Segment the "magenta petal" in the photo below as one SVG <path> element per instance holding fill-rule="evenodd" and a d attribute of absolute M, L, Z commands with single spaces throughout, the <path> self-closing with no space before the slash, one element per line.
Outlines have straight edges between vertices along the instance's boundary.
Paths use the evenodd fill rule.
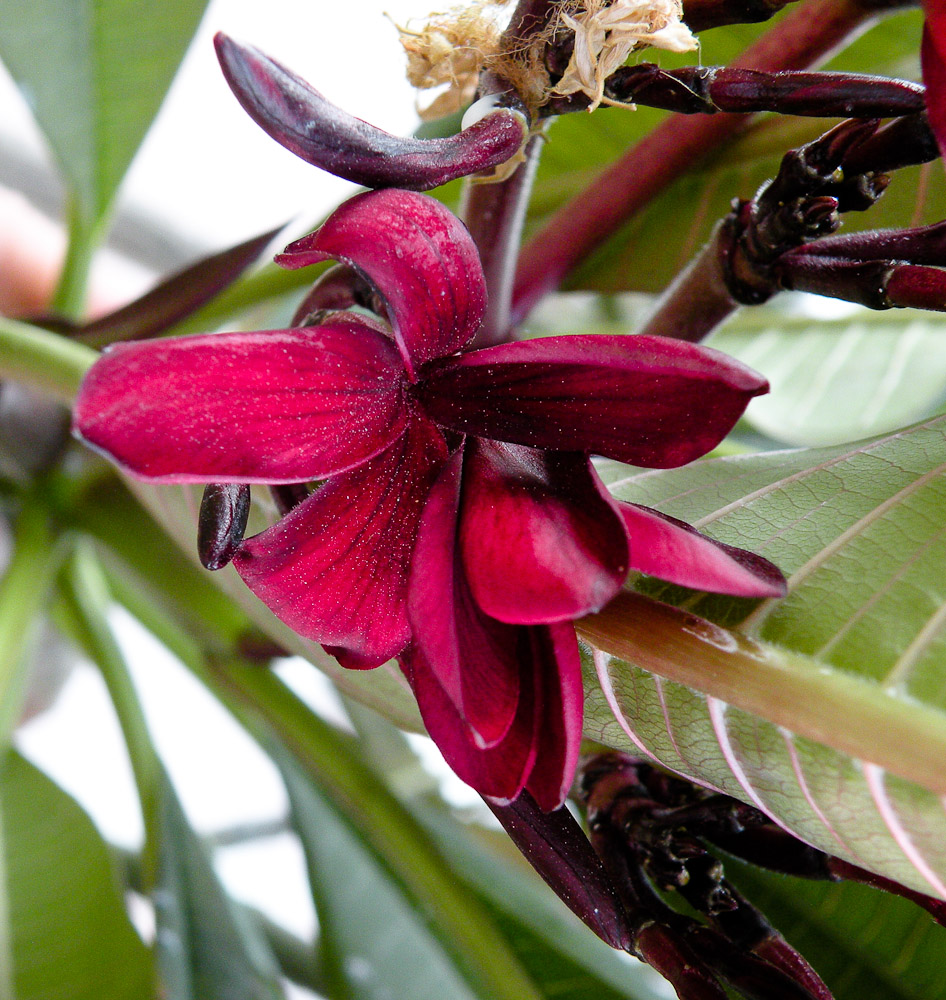
<path fill-rule="evenodd" d="M 430 415 L 439 423 L 460 432 L 542 448 L 591 452 L 645 467 L 673 467 L 687 463 L 711 450 L 728 433 L 752 397 L 768 390 L 767 380 L 751 369 L 713 349 L 676 340 L 645 336 L 573 336 L 545 338 L 495 346 L 450 358 L 431 366 L 418 390 Z"/>
<path fill-rule="evenodd" d="M 337 317 L 329 324 L 311 329 L 208 335 L 115 345 L 92 366 L 80 389 L 72 417 L 75 432 L 139 479 L 172 482 L 286 483 L 310 480 L 357 466 L 385 449 L 404 432 L 407 410 L 403 392 L 404 373 L 396 350 L 388 338 L 359 321 Z"/>
<path fill-rule="evenodd" d="M 686 523 L 646 507 L 619 501 L 619 508 L 628 531 L 632 569 L 690 588 L 745 597 L 783 597 L 786 592 L 786 582 L 781 572 L 773 563 L 754 553 L 713 540 Z"/>
<path fill-rule="evenodd" d="M 456 533 L 462 451 L 458 451 L 447 463 L 431 491 L 418 532 L 409 585 L 408 612 L 415 643 L 431 673 L 480 746 L 493 746 L 506 736 L 516 714 L 520 693 L 516 629 L 486 617 L 475 605 L 458 559 Z"/>
<path fill-rule="evenodd" d="M 923 79 L 926 89 L 927 112 L 931 127 L 941 151 L 946 151 L 946 3 L 942 0 L 924 0 L 923 5 L 926 17 L 921 46 L 921 63 Z"/>
<path fill-rule="evenodd" d="M 541 721 L 535 765 L 525 786 L 542 810 L 553 811 L 562 805 L 572 785 L 578 760 L 582 735 L 584 694 L 580 659 L 576 635 L 571 624 L 554 624 L 544 627 L 535 627 L 528 630 L 540 685 Z"/>
<path fill-rule="evenodd" d="M 545 453 L 521 446 L 481 440 L 469 442 L 464 466 L 460 538 L 464 567 L 476 603 L 489 615 L 502 621 L 525 624 L 568 620 L 599 609 L 621 588 L 629 568 L 626 532 L 615 507 L 584 454 L 573 452 Z"/>
<path fill-rule="evenodd" d="M 242 46 L 220 32 L 215 37 L 216 51 L 227 82 L 246 112 L 271 137 L 305 161 L 345 179 L 373 188 L 394 187 L 425 191 L 459 177 L 497 166 L 515 156 L 527 136 L 527 125 L 523 115 L 507 109 L 498 109 L 458 134 L 445 138 L 427 140 L 394 136 L 355 117 L 336 106 L 299 77 L 255 48 Z"/>
<path fill-rule="evenodd" d="M 372 283 L 385 302 L 407 367 L 457 351 L 478 329 L 486 308 L 486 289 L 478 253 L 465 226 L 439 202 L 428 196 L 397 190 L 366 192 L 342 204 L 317 231 L 291 244 L 275 261 L 286 268 L 298 268 L 332 257 L 357 267 Z"/>
<path fill-rule="evenodd" d="M 428 421 L 412 419 L 404 436 L 381 455 L 356 470 L 333 477 L 273 527 L 244 542 L 233 562 L 247 586 L 283 621 L 297 633 L 326 645 L 346 667 L 374 667 L 402 651 L 410 636 L 406 607 L 408 570 L 416 532 L 430 486 L 447 454 L 441 434 Z"/>
<path fill-rule="evenodd" d="M 465 721 L 439 683 L 423 653 L 417 646 L 411 646 L 399 659 L 412 688 L 427 730 L 456 774 L 480 793 L 502 803 L 510 802 L 519 795 L 536 760 L 540 715 L 535 698 L 536 672 L 532 664 L 525 663 L 522 672 L 520 694 L 516 715 L 504 739 L 492 747 L 484 748 L 478 744 Z M 527 630 L 523 627 L 516 627 L 517 639 L 521 639 Z"/>

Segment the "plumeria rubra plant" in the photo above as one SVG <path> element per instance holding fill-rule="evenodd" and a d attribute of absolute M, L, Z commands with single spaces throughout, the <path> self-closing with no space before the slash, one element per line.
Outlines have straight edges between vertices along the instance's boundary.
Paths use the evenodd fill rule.
<path fill-rule="evenodd" d="M 566 997 L 793 1000 L 946 998 L 946 589 L 943 575 L 946 474 L 946 245 L 944 5 L 886 0 L 481 0 L 398 28 L 412 84 L 437 91 L 415 136 L 395 136 L 355 117 L 266 53 L 218 32 L 215 55 L 236 100 L 269 137 L 312 166 L 364 187 L 253 273 L 276 231 L 183 267 L 141 298 L 90 319 L 82 313 L 89 269 L 121 177 L 158 106 L 204 4 L 183 0 L 130 22 L 119 0 L 87 0 L 88 37 L 58 8 L 0 11 L 0 56 L 31 101 L 70 191 L 69 249 L 57 292 L 45 310 L 0 321 L 0 472 L 11 553 L 0 587 L 0 703 L 8 749 L 0 778 L 3 988 L 10 996 L 248 998 L 284 996 L 519 999 Z M 319 928 L 304 942 L 229 896 L 167 773 L 116 634 L 114 605 L 123 606 L 197 677 L 277 767 L 290 801 L 282 829 L 301 843 Z M 143 841 L 121 864 L 73 800 L 12 747 L 37 658 L 30 637 L 39 626 L 98 666 L 121 724 L 141 802 Z M 348 729 L 324 720 L 271 665 L 298 654 L 326 673 L 342 697 Z M 472 817 L 442 795 L 397 727 L 429 734 L 452 770 L 483 798 Z M 148 901 L 153 929 L 132 927 L 116 883 Z M 48 884 L 69 890 L 54 909 Z"/>

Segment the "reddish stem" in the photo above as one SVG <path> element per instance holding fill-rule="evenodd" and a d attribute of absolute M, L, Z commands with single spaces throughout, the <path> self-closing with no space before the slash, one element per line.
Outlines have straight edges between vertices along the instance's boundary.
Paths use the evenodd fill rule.
<path fill-rule="evenodd" d="M 526 162 L 520 164 L 513 175 L 501 183 L 472 183 L 467 186 L 462 215 L 479 250 L 488 292 L 487 312 L 472 346 L 482 347 L 497 343 L 504 339 L 510 327 L 510 314 L 513 284 L 521 242 L 521 235 L 530 193 L 544 136 L 534 135 L 525 148 Z"/>
<path fill-rule="evenodd" d="M 558 287 L 566 275 L 640 209 L 707 154 L 746 126 L 749 115 L 695 117 L 671 116 L 605 171 L 584 191 L 558 211 L 549 222 L 523 249 L 513 294 L 512 321 L 518 324 L 543 296 Z M 748 48 L 732 66 L 769 71 L 807 68 L 825 57 L 882 9 L 877 3 L 853 0 L 808 0 Z M 904 5 L 901 0 L 885 8 Z"/>

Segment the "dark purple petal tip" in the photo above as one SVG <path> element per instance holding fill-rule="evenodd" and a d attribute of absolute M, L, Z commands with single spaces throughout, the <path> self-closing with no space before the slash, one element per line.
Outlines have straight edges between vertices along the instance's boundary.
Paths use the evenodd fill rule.
<path fill-rule="evenodd" d="M 398 187 L 419 191 L 428 190 L 454 179 L 494 167 L 515 156 L 529 132 L 524 116 L 513 110 L 500 108 L 451 138 L 426 140 L 393 136 L 343 111 L 300 78 L 258 50 L 238 44 L 221 32 L 213 40 L 226 81 L 247 113 L 276 141 L 309 163 L 345 179 L 371 188 Z"/>

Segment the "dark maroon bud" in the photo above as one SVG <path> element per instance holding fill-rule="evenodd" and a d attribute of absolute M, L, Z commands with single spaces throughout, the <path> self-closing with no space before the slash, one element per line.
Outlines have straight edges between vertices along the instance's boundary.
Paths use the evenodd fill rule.
<path fill-rule="evenodd" d="M 833 1000 L 832 994 L 823 981 L 800 953 L 790 946 L 780 934 L 774 934 L 766 939 L 753 950 L 766 962 L 803 986 L 812 1000 Z"/>
<path fill-rule="evenodd" d="M 776 267 L 778 283 L 786 290 L 804 291 L 846 300 L 877 310 L 887 309 L 897 304 L 888 297 L 888 283 L 895 266 L 889 261 L 851 261 L 821 256 L 815 256 L 796 251 L 784 254 L 779 260 Z"/>
<path fill-rule="evenodd" d="M 248 519 L 250 504 L 250 488 L 244 484 L 209 484 L 205 487 L 200 509 L 198 525 L 198 553 L 202 565 L 209 570 L 220 570 L 230 562 L 243 540 Z"/>
<path fill-rule="evenodd" d="M 832 877 L 858 882 L 908 899 L 928 912 L 939 925 L 946 926 L 946 901 L 913 890 L 893 880 L 866 870 L 839 858 L 829 856 L 828 865 Z"/>
<path fill-rule="evenodd" d="M 925 112 L 896 118 L 882 127 L 845 159 L 844 168 L 846 172 L 856 174 L 869 172 L 886 173 L 908 166 L 930 162 L 940 156 L 939 148 Z"/>
<path fill-rule="evenodd" d="M 818 196 L 805 201 L 801 209 L 803 225 L 808 235 L 815 236 L 825 229 L 832 231 L 837 227 L 839 221 L 837 216 L 838 206 L 838 200 L 832 196 Z"/>
<path fill-rule="evenodd" d="M 726 1000 L 727 993 L 705 969 L 703 963 L 697 959 L 686 945 L 671 930 L 654 921 L 642 927 L 637 936 L 637 948 L 643 959 L 672 984 L 680 1000 Z"/>
<path fill-rule="evenodd" d="M 946 221 L 913 229 L 871 231 L 826 237 L 805 247 L 803 252 L 810 255 L 836 257 L 851 260 L 878 260 L 899 261 L 937 266 L 946 266 Z"/>
<path fill-rule="evenodd" d="M 343 111 L 292 72 L 254 48 L 242 46 L 220 32 L 215 36 L 216 51 L 227 82 L 246 111 L 270 136 L 302 159 L 335 175 L 372 188 L 396 187 L 423 192 L 459 177 L 494 168 L 516 155 L 529 133 L 527 118 L 521 107 L 503 106 L 503 102 L 519 103 L 513 94 L 505 97 L 489 113 L 454 136 L 443 139 L 421 139 L 391 135 Z"/>
<path fill-rule="evenodd" d="M 630 950 L 631 938 L 624 912 L 602 863 L 576 820 L 565 806 L 548 813 L 542 811 L 528 792 L 524 792 L 511 804 L 501 806 L 486 800 L 487 804 L 515 844 L 538 873 L 575 914 L 603 940 L 615 949 Z"/>

